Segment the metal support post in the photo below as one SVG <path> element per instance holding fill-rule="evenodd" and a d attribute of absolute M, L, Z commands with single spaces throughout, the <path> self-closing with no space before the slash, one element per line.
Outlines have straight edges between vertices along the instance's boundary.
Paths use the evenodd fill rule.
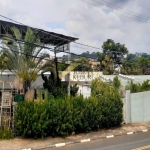
<path fill-rule="evenodd" d="M 56 70 L 57 82 L 56 81 L 57 87 L 59 83 L 59 79 L 58 66 L 58 61 L 56 55 L 56 48 L 54 52 L 55 53 L 55 57 L 54 61 L 55 61 Z"/>
<path fill-rule="evenodd" d="M 68 96 L 70 96 L 70 70 L 68 70 Z M 70 42 L 68 45 L 68 53 L 69 51 L 68 56 L 68 64 L 72 63 L 71 62 L 71 58 L 70 49 Z"/>

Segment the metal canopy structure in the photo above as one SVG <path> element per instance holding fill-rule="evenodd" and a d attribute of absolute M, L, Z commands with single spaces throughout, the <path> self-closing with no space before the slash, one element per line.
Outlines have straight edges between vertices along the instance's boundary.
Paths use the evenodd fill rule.
<path fill-rule="evenodd" d="M 61 47 L 77 40 L 79 39 L 77 38 L 68 36 L 61 34 L 56 33 L 43 30 L 42 29 L 34 28 L 31 27 L 31 29 L 37 31 L 37 33 L 40 39 L 41 43 L 51 45 L 57 47 Z M 17 27 L 22 35 L 22 36 L 24 39 L 28 26 L 17 24 L 10 22 L 0 20 L 0 38 L 4 36 L 3 35 L 9 34 L 13 36 L 14 36 L 13 31 L 12 33 L 11 27 Z"/>
<path fill-rule="evenodd" d="M 55 56 L 55 60 L 57 76 L 58 79 L 58 75 L 57 60 L 56 53 L 63 52 L 68 52 L 68 62 L 70 62 L 70 43 L 75 41 L 79 39 L 77 38 L 68 36 L 61 34 L 56 33 L 47 31 L 41 29 L 30 27 L 33 31 L 36 31 L 41 43 L 48 45 L 54 46 L 54 49 L 53 49 Z M 23 41 L 26 34 L 26 32 L 29 26 L 24 25 L 20 24 L 18 24 L 11 22 L 4 21 L 0 20 L 0 38 L 6 37 L 8 35 L 12 35 L 13 39 L 14 37 L 17 42 L 17 40 L 12 30 L 11 29 L 12 27 L 16 27 L 20 32 L 22 36 L 23 39 Z M 68 93 L 70 96 L 70 75 L 68 72 Z"/>

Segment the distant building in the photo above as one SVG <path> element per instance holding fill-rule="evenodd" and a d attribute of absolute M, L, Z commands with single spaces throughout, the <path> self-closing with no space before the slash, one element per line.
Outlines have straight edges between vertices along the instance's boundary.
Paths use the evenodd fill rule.
<path fill-rule="evenodd" d="M 140 53 L 136 52 L 135 55 L 138 57 L 147 56 L 149 54 L 145 53 Z"/>
<path fill-rule="evenodd" d="M 54 60 L 55 58 L 55 56 L 50 56 L 50 60 Z"/>
<path fill-rule="evenodd" d="M 43 59 L 40 63 L 39 66 L 42 66 L 49 60 L 51 59 L 47 57 L 48 58 Z M 35 59 L 35 62 L 38 62 L 39 60 L 39 58 Z"/>
<path fill-rule="evenodd" d="M 93 69 L 97 70 L 99 68 L 100 64 L 100 62 L 94 61 L 89 61 L 90 66 L 91 64 L 92 69 Z"/>

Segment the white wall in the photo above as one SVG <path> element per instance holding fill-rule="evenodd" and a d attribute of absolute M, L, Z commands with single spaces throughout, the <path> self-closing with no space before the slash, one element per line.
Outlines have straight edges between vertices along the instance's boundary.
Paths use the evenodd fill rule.
<path fill-rule="evenodd" d="M 84 84 L 80 86 L 79 85 L 79 89 L 77 93 L 78 95 L 82 94 L 84 98 L 88 98 L 91 94 L 91 89 L 89 84 Z"/>
<path fill-rule="evenodd" d="M 126 99 L 125 108 L 126 114 L 125 112 L 126 116 L 125 119 L 126 123 L 136 123 L 149 122 L 150 120 L 150 91 L 135 93 L 130 93 L 128 90 L 126 93 Z"/>

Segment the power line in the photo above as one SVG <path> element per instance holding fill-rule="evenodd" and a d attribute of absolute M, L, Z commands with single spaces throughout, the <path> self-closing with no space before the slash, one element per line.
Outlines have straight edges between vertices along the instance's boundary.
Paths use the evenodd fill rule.
<path fill-rule="evenodd" d="M 4 49 L 15 52 L 16 53 L 22 54 L 28 56 L 32 56 L 30 57 L 42 59 L 44 58 L 39 57 L 40 56 L 35 56 L 28 53 L 25 53 L 20 51 L 16 51 L 11 49 L 11 50 L 5 47 L 1 46 L 0 47 L 0 48 Z M 45 57 L 44 60 L 48 60 L 50 59 L 45 59 Z"/>
<path fill-rule="evenodd" d="M 116 9 L 117 8 L 117 11 L 119 9 L 122 9 L 118 11 L 124 12 L 128 14 L 132 15 L 143 19 L 146 19 L 147 20 L 150 19 L 150 17 L 147 16 L 144 16 L 137 13 L 127 10 L 119 6 L 115 5 L 113 3 L 108 2 L 104 0 L 100 0 L 99 2 L 98 0 L 92 0 L 98 3 L 106 5 L 108 7 Z M 102 1 L 104 1 L 102 2 Z M 105 2 L 103 3 L 103 2 Z"/>
<path fill-rule="evenodd" d="M 54 49 L 48 47 L 42 46 L 38 44 L 33 43 L 33 44 L 31 42 L 27 42 L 23 40 L 18 40 L 15 38 L 14 38 L 7 36 L 3 35 L 3 36 L 11 39 L 16 40 L 20 43 L 21 42 L 22 44 L 22 42 L 28 45 L 33 45 L 43 48 L 49 49 L 50 51 L 54 52 L 55 51 L 55 47 Z M 77 54 L 69 52 L 61 51 L 59 49 L 59 53 L 60 52 L 71 54 L 79 57 L 83 57 L 93 59 L 91 57 L 87 56 L 82 56 L 82 54 Z M 113 50 L 109 51 L 108 49 L 108 53 L 113 52 L 117 53 L 118 54 L 123 54 L 121 52 L 111 51 Z M 12 45 L 17 48 L 19 48 L 15 45 Z M 7 44 L 6 43 L 6 45 L 7 45 Z M 102 49 L 101 48 L 101 50 L 102 50 Z M 32 54 L 32 56 L 33 56 L 33 55 Z"/>
<path fill-rule="evenodd" d="M 45 32 L 45 31 L 40 29 L 34 28 L 30 26 L 24 24 L 20 22 L 14 20 L 10 18 L 4 16 L 0 14 L 0 16 L 4 18 L 14 22 L 18 24 L 26 26 L 32 28 L 37 31 L 40 31 Z M 89 47 L 95 49 L 100 49 L 100 48 L 89 45 L 77 42 L 73 41 L 74 43 L 84 46 Z M 54 35 L 50 33 L 47 33 L 54 37 L 56 37 L 63 40 L 70 42 L 72 41 L 70 40 L 56 35 Z"/>
<path fill-rule="evenodd" d="M 33 43 L 22 40 L 18 39 L 13 37 L 7 36 L 4 34 L 0 34 L 1 35 L 4 37 L 17 41 L 21 43 L 24 43 L 28 45 L 34 45 L 34 46 L 43 48 L 51 50 L 52 49 L 54 48 L 52 48 L 43 46 L 36 43 Z M 9 39 L 4 39 L 7 40 Z"/>
<path fill-rule="evenodd" d="M 103 49 L 96 47 L 84 44 L 76 42 L 74 42 L 74 43 L 84 46 L 89 47 L 95 49 L 103 50 Z"/>
<path fill-rule="evenodd" d="M 4 35 L 2 36 L 8 38 L 18 41 L 20 43 L 24 43 L 28 45 L 33 45 L 37 47 L 41 47 L 42 48 L 47 49 L 53 52 L 55 51 L 55 47 L 54 49 L 48 47 L 42 46 L 38 44 L 33 43 L 24 41 L 25 40 L 21 40 L 11 37 L 1 34 L 0 35 Z M 82 56 L 79 54 L 77 54 L 69 52 L 59 50 L 59 52 L 61 52 L 74 55 L 78 56 Z M 18 46 L 12 45 L 16 47 Z"/>
<path fill-rule="evenodd" d="M 21 23 L 12 19 L 7 17 L 0 14 L 0 16 L 6 19 L 10 20 L 19 24 L 25 25 Z"/>
<path fill-rule="evenodd" d="M 11 49 L 11 50 L 7 48 L 0 46 L 0 48 L 3 48 L 8 50 L 13 51 L 17 53 L 23 54 L 29 56 L 37 58 L 41 58 L 40 57 L 32 55 L 30 54 L 32 53 L 28 53 L 20 52 L 19 50 L 19 52 Z M 85 57 L 85 56 L 82 56 L 82 54 L 77 54 L 69 52 L 59 51 L 61 52 L 73 55 L 80 57 Z M 56 50 L 54 49 L 50 49 L 50 51 L 54 52 Z M 93 59 L 90 57 L 86 56 L 86 57 L 86 58 L 90 58 Z M 14 44 L 13 46 L 17 48 L 16 44 L 15 46 Z M 46 59 L 44 60 L 48 60 L 50 59 Z M 21 40 L 20 39 L 20 41 L 21 41 Z M 25 43 L 25 42 L 24 41 L 24 43 Z M 28 42 L 27 43 L 28 45 Z M 30 44 L 30 43 L 29 42 L 29 44 Z M 41 47 L 42 47 L 42 46 L 41 45 Z"/>
<path fill-rule="evenodd" d="M 46 58 L 40 58 L 42 57 L 32 55 L 27 53 L 21 52 L 16 51 L 11 49 L 11 51 L 16 52 L 14 53 L 18 53 L 24 55 L 29 56 L 33 58 L 37 58 L 42 60 L 46 60 L 54 63 L 55 60 L 51 60 Z M 67 63 L 59 62 L 57 60 L 57 63 L 67 65 L 69 66 Z M 0 48 L 8 50 L 10 49 L 0 46 Z M 79 65 L 83 65 L 87 63 L 82 63 Z M 81 56 L 76 54 L 75 54 L 71 53 L 74 55 Z M 87 58 L 88 58 L 88 57 L 84 57 Z M 89 58 L 90 58 L 91 57 L 89 57 Z"/>
<path fill-rule="evenodd" d="M 40 58 L 42 57 L 32 55 L 27 53 L 21 52 L 16 51 L 11 49 L 11 51 L 15 52 L 16 53 L 22 54 L 28 56 L 35 58 L 46 60 L 53 62 L 55 61 L 45 58 Z M 0 48 L 8 50 L 10 50 L 10 49 L 0 46 Z M 65 64 L 67 63 L 63 63 L 61 64 Z M 59 61 L 58 63 L 60 63 Z"/>
<path fill-rule="evenodd" d="M 139 20 L 134 17 L 129 16 L 122 14 L 121 14 L 117 12 L 112 12 L 122 16 L 129 18 L 133 20 L 137 20 L 143 22 L 150 23 L 150 22 L 149 22 L 145 20 L 146 21 L 142 20 Z M 95 4 L 89 2 L 85 0 L 81 0 L 84 2 L 96 7 L 101 8 Z M 102 8 L 105 10 L 108 10 L 106 9 Z"/>

